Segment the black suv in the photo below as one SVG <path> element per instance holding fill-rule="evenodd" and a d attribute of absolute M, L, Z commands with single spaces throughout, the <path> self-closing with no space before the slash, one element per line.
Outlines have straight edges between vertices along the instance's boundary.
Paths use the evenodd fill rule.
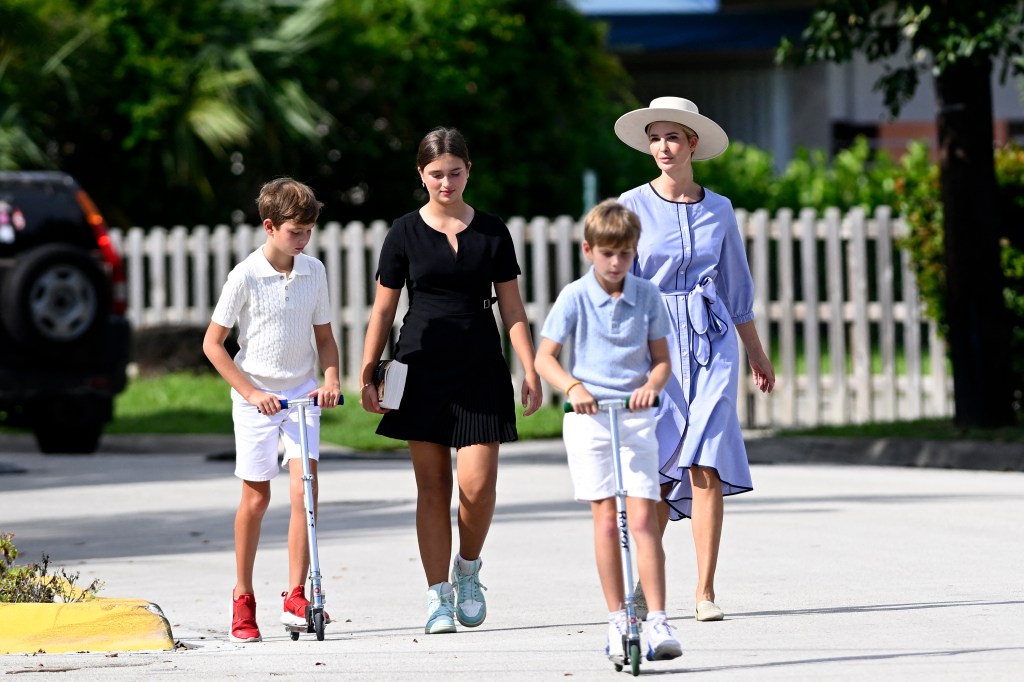
<path fill-rule="evenodd" d="M 126 316 L 126 286 L 124 266 L 109 237 L 106 223 L 92 201 L 72 177 L 61 172 L 0 172 L 0 338 L 0 425 L 31 428 L 42 453 L 90 453 L 96 450 L 104 425 L 112 419 L 114 397 L 124 389 L 132 335 Z"/>

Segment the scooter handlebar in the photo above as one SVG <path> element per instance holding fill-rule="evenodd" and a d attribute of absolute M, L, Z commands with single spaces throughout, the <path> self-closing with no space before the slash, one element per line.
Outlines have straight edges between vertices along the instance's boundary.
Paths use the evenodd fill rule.
<path fill-rule="evenodd" d="M 629 403 L 631 396 L 623 396 L 625 397 L 600 400 L 598 402 L 599 409 L 607 410 L 611 406 L 630 409 Z M 572 403 L 567 400 L 563 405 L 563 412 L 569 413 L 574 411 Z M 652 407 L 658 407 L 660 404 L 660 398 L 656 398 Z"/>
<path fill-rule="evenodd" d="M 289 407 L 306 406 L 317 406 L 317 397 L 315 396 L 309 398 L 288 400 L 283 398 L 279 399 L 282 409 L 288 409 Z M 339 394 L 338 406 L 344 405 L 344 396 Z"/>

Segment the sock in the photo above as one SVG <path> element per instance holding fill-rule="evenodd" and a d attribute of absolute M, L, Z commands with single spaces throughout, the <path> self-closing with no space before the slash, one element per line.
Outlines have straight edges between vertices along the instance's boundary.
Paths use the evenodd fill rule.
<path fill-rule="evenodd" d="M 473 573 L 482 563 L 479 558 L 475 560 L 471 561 L 464 559 L 460 554 L 456 554 L 456 563 L 461 574 L 465 575 Z"/>
<path fill-rule="evenodd" d="M 610 611 L 608 615 L 610 623 L 617 622 L 624 622 L 626 618 L 626 611 L 624 609 L 616 611 Z"/>
<path fill-rule="evenodd" d="M 661 620 L 667 620 L 667 616 L 666 611 L 663 610 L 659 611 L 649 611 L 647 621 L 650 623 Z"/>
<path fill-rule="evenodd" d="M 451 592 L 453 588 L 450 582 L 445 581 L 429 586 L 428 590 L 434 590 L 440 595 L 445 595 Z"/>

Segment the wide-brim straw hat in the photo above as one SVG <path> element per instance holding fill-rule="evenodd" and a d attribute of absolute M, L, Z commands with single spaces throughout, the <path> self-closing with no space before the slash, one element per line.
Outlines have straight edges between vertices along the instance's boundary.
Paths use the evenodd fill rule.
<path fill-rule="evenodd" d="M 689 100 L 678 97 L 666 96 L 652 100 L 649 107 L 634 110 L 623 115 L 616 121 L 614 128 L 616 135 L 626 144 L 640 151 L 650 154 L 650 144 L 647 131 L 649 125 L 658 121 L 675 122 L 693 130 L 698 135 L 698 144 L 691 160 L 704 160 L 716 157 L 725 151 L 729 143 L 728 137 L 723 129 L 711 119 L 699 113 L 697 105 Z"/>

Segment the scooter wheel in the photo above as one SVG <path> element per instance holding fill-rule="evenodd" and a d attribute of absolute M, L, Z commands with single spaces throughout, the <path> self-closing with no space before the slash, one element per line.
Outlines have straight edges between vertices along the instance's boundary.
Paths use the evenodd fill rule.
<path fill-rule="evenodd" d="M 299 632 L 294 630 L 290 630 L 290 636 L 292 641 L 297 641 L 299 638 Z"/>
<path fill-rule="evenodd" d="M 638 676 L 640 667 L 640 648 L 638 644 L 631 644 L 629 650 L 629 655 L 631 667 L 631 672 L 633 676 Z"/>
<path fill-rule="evenodd" d="M 322 642 L 324 639 L 324 614 L 321 610 L 313 613 L 313 622 L 317 640 Z"/>
<path fill-rule="evenodd" d="M 614 664 L 614 668 L 616 672 L 620 672 L 623 670 L 623 666 L 619 664 Z"/>

